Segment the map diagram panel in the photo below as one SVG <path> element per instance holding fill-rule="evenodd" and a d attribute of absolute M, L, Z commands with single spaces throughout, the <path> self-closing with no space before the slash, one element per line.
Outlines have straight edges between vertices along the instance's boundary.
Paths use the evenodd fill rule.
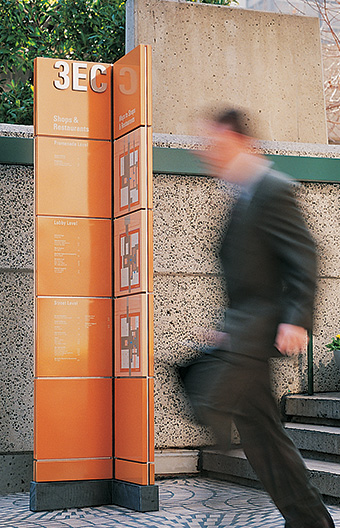
<path fill-rule="evenodd" d="M 149 334 L 149 306 L 147 293 L 138 295 L 116 298 L 115 303 L 115 376 L 119 377 L 148 376 Z"/>
<path fill-rule="evenodd" d="M 148 220 L 147 211 L 142 210 L 119 218 L 114 221 L 114 254 L 116 270 L 115 277 L 115 296 L 128 295 L 133 293 L 148 292 L 148 244 L 149 240 L 148 231 Z"/>
<path fill-rule="evenodd" d="M 114 172 L 115 176 L 114 199 L 114 216 L 117 217 L 139 209 L 145 209 L 149 207 L 148 198 L 150 194 L 149 187 L 152 183 L 152 177 L 151 166 L 148 162 L 147 149 L 147 143 L 148 131 L 144 126 L 114 141 Z"/>

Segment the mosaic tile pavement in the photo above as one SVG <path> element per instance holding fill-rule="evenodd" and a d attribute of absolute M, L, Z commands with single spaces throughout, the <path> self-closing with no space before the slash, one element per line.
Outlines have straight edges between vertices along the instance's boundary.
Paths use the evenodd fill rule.
<path fill-rule="evenodd" d="M 191 478 L 187 479 L 167 480 L 158 482 L 160 489 L 160 512 L 139 513 L 114 506 L 95 507 L 48 512 L 33 513 L 29 511 L 29 493 L 21 493 L 0 497 L 0 528 L 86 528 L 95 527 L 106 528 L 117 527 L 140 528 L 205 528 L 222 527 L 245 528 L 249 527 L 258 528 L 284 528 L 284 520 L 273 504 L 264 492 L 225 482 L 201 478 Z M 336 524 L 340 528 L 340 507 L 328 506 Z"/>

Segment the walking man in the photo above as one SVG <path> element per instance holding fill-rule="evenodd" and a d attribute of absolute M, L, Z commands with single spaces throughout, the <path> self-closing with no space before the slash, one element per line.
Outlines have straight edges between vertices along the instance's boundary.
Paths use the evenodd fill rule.
<path fill-rule="evenodd" d="M 272 170 L 265 159 L 251 150 L 251 138 L 245 132 L 243 112 L 233 110 L 222 113 L 213 124 L 213 148 L 202 155 L 214 176 L 238 184 L 241 188 L 240 196 L 234 208 L 222 242 L 220 255 L 226 281 L 229 300 L 223 337 L 214 350 L 184 372 L 184 382 L 199 420 L 213 428 L 219 447 L 228 448 L 231 419 L 236 424 L 246 456 L 267 491 L 286 520 L 286 528 L 331 528 L 334 524 L 316 489 L 310 483 L 302 457 L 284 430 L 271 389 L 268 359 L 274 356 L 291 356 L 307 351 L 307 330 L 311 328 L 316 276 L 316 261 L 314 244 L 296 203 L 292 190 L 292 184 L 286 176 Z"/>

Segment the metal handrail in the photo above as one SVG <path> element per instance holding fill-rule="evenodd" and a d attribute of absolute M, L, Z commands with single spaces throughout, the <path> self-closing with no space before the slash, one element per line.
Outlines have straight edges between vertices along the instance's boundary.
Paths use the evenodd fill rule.
<path fill-rule="evenodd" d="M 307 365 L 308 387 L 308 395 L 313 395 L 314 393 L 314 382 L 313 361 L 313 332 L 311 329 L 308 333 L 309 341 L 308 339 L 307 356 Z"/>

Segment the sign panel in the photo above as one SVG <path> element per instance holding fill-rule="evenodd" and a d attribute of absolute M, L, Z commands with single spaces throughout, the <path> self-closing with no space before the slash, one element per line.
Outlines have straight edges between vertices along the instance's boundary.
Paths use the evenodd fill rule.
<path fill-rule="evenodd" d="M 72 379 L 35 379 L 35 411 L 36 415 L 35 426 L 35 457 L 39 460 L 51 460 L 108 457 L 112 457 L 112 379 L 106 378 L 83 378 Z"/>
<path fill-rule="evenodd" d="M 115 456 L 118 458 L 138 462 L 148 463 L 148 380 L 145 378 L 140 379 L 127 378 L 123 379 L 116 379 L 115 384 L 115 426 L 117 431 L 119 431 L 115 443 Z"/>
<path fill-rule="evenodd" d="M 35 375 L 39 377 L 74 377 L 84 376 L 88 377 L 107 376 L 112 376 L 112 299 L 65 297 L 39 297 L 36 302 L 36 318 L 37 322 L 36 341 Z"/>
<path fill-rule="evenodd" d="M 111 141 L 100 141 L 39 136 L 35 140 L 35 166 L 36 188 L 36 215 L 72 216 L 106 218 L 111 218 L 111 184 L 112 180 L 111 159 Z"/>
<path fill-rule="evenodd" d="M 153 379 L 146 379 L 121 378 L 115 380 L 115 427 L 119 434 L 116 438 L 115 447 L 115 478 L 121 480 L 143 485 L 154 484 L 154 422 L 153 418 L 154 408 L 154 386 Z"/>
<path fill-rule="evenodd" d="M 151 126 L 151 46 L 140 45 L 134 49 L 116 62 L 113 67 L 114 105 L 114 140 L 129 132 L 141 126 Z"/>
<path fill-rule="evenodd" d="M 152 482 L 154 484 L 154 479 L 149 478 L 150 464 L 133 462 L 116 458 L 115 463 L 115 479 L 142 485 L 147 485 Z"/>
<path fill-rule="evenodd" d="M 75 481 L 84 480 L 90 480 L 111 479 L 113 476 L 113 467 L 112 458 L 95 458 L 91 459 L 51 460 L 42 460 L 34 461 L 33 469 L 34 481 L 39 482 Z"/>
<path fill-rule="evenodd" d="M 63 217 L 36 217 L 36 243 L 37 247 L 36 260 L 36 295 L 87 296 L 110 297 L 112 293 L 111 288 L 111 220 L 87 219 Z"/>
<path fill-rule="evenodd" d="M 36 58 L 34 75 L 35 81 L 35 135 L 42 135 L 81 138 L 103 139 L 111 140 L 111 84 L 112 66 L 108 64 L 41 58 Z"/>

